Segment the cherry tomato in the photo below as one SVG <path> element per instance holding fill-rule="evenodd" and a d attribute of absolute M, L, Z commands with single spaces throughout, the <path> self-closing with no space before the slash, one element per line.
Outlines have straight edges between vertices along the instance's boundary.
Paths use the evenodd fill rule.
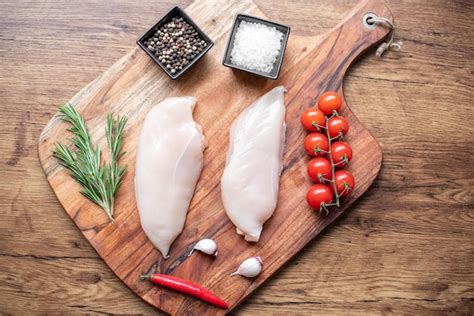
<path fill-rule="evenodd" d="M 338 141 L 331 144 L 331 153 L 333 161 L 336 167 L 342 167 L 346 165 L 352 158 L 352 150 L 350 146 L 346 142 L 342 141 Z"/>
<path fill-rule="evenodd" d="M 331 138 L 336 137 L 339 135 L 345 136 L 349 129 L 349 125 L 347 121 L 344 117 L 340 116 L 333 116 L 335 117 L 330 118 L 328 122 L 328 131 Z"/>
<path fill-rule="evenodd" d="M 304 142 L 304 146 L 306 151 L 308 155 L 313 156 L 323 156 L 329 149 L 329 143 L 327 138 L 324 134 L 316 132 L 307 135 Z"/>
<path fill-rule="evenodd" d="M 301 118 L 301 122 L 303 126 L 307 131 L 312 132 L 316 132 L 321 130 L 320 126 L 321 127 L 325 127 L 326 123 L 325 120 L 325 116 L 323 112 L 322 112 L 318 109 L 314 107 L 310 107 L 312 108 L 308 108 L 302 113 Z"/>
<path fill-rule="evenodd" d="M 308 176 L 309 176 L 311 180 L 317 183 L 322 183 L 325 181 L 320 178 L 327 179 L 332 179 L 332 171 L 331 164 L 329 160 L 323 157 L 318 157 L 311 159 L 312 160 L 308 163 L 307 170 Z"/>
<path fill-rule="evenodd" d="M 342 99 L 337 93 L 332 91 L 329 91 L 324 93 L 319 97 L 318 102 L 318 108 L 326 115 L 332 115 L 334 110 L 335 111 L 339 111 L 341 107 L 342 103 Z"/>
<path fill-rule="evenodd" d="M 355 181 L 353 176 L 349 171 L 345 170 L 339 170 L 335 172 L 335 175 L 334 179 L 336 187 L 338 194 L 342 197 L 344 197 L 350 194 L 353 190 L 355 185 Z"/>
<path fill-rule="evenodd" d="M 328 186 L 324 184 L 315 184 L 310 187 L 308 191 L 306 196 L 308 205 L 312 208 L 317 210 L 321 210 L 321 205 L 324 204 L 328 204 L 332 202 L 333 198 L 333 190 Z"/>

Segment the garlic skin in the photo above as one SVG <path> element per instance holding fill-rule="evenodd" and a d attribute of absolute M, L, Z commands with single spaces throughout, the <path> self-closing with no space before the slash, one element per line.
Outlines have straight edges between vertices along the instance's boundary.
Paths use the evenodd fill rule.
<path fill-rule="evenodd" d="M 236 275 L 240 275 L 248 278 L 252 278 L 255 277 L 260 274 L 263 268 L 263 263 L 262 259 L 258 256 L 254 256 L 256 257 L 252 257 L 248 258 L 241 263 L 237 271 L 232 273 L 231 276 Z"/>
<path fill-rule="evenodd" d="M 196 244 L 188 255 L 189 256 L 191 256 L 194 251 L 197 250 L 206 254 L 216 257 L 218 253 L 217 249 L 217 245 L 214 240 L 210 239 L 203 239 L 196 243 Z"/>

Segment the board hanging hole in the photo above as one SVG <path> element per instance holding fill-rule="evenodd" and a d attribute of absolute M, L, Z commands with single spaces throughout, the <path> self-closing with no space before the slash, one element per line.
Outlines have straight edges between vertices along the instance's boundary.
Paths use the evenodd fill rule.
<path fill-rule="evenodd" d="M 363 16 L 362 22 L 365 27 L 369 29 L 374 29 L 376 28 L 376 24 L 375 22 L 377 17 L 378 16 L 373 13 L 368 13 Z"/>
<path fill-rule="evenodd" d="M 363 24 L 366 28 L 370 29 L 374 29 L 378 26 L 386 27 L 390 30 L 389 35 L 387 40 L 381 44 L 379 46 L 376 51 L 376 56 L 380 57 L 388 50 L 401 50 L 402 41 L 394 41 L 395 35 L 395 26 L 393 22 L 389 19 L 384 17 L 380 17 L 373 13 L 366 13 L 363 18 Z"/>

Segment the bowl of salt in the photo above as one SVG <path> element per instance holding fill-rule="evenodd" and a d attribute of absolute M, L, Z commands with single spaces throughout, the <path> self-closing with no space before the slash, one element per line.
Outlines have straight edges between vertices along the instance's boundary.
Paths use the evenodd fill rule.
<path fill-rule="evenodd" d="M 258 18 L 242 14 L 238 14 L 235 19 L 234 23 L 224 56 L 223 65 L 232 68 L 237 69 L 271 79 L 276 80 L 279 76 L 290 31 L 288 26 L 283 25 Z"/>

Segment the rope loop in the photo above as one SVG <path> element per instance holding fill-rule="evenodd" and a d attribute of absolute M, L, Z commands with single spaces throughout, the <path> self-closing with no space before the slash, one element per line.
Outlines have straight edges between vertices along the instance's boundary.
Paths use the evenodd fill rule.
<path fill-rule="evenodd" d="M 395 33 L 395 25 L 388 18 L 382 17 L 377 16 L 373 17 L 372 16 L 367 18 L 367 23 L 372 24 L 379 25 L 390 29 L 390 35 L 387 41 L 380 44 L 376 51 L 376 56 L 381 57 L 385 52 L 389 50 L 393 50 L 397 51 L 400 50 L 403 43 L 400 41 L 394 41 Z"/>

